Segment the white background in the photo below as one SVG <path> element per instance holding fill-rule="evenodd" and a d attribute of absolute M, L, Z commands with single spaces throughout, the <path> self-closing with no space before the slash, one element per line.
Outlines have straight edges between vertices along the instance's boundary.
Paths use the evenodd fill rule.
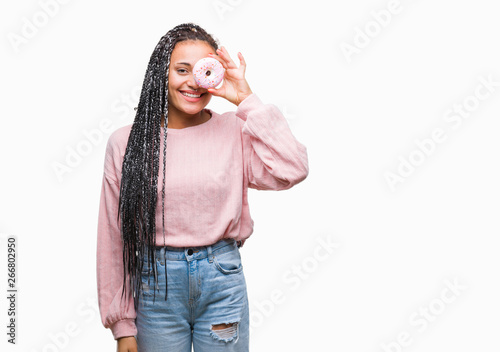
<path fill-rule="evenodd" d="M 11 351 L 116 351 L 111 332 L 103 327 L 98 313 L 95 265 L 97 219 L 107 131 L 71 169 L 59 178 L 53 165 L 64 164 L 69 153 L 87 140 L 85 132 L 97 129 L 102 121 L 111 121 L 114 129 L 133 122 L 135 105 L 149 58 L 160 37 L 177 24 L 194 21 L 216 37 L 236 61 L 240 50 L 248 63 L 246 77 L 253 91 L 266 103 L 273 103 L 283 111 L 296 138 L 308 148 L 310 173 L 306 180 L 286 192 L 249 191 L 251 213 L 255 223 L 254 233 L 241 250 L 249 294 L 252 324 L 251 351 L 498 351 L 500 294 L 498 245 L 500 200 L 498 153 L 500 146 L 498 114 L 500 110 L 500 60 L 498 11 L 490 0 L 308 1 L 224 0 L 172 1 L 31 1 L 2 2 L 1 128 L 0 267 L 0 349 Z M 18 238 L 18 345 L 7 344 L 6 239 L 11 234 Z M 221 113 L 237 107 L 214 96 L 209 107 Z M 406 172 L 392 189 L 385 175 Z M 429 140 L 437 128 L 445 138 L 431 146 Z M 467 119 L 448 110 L 468 105 Z M 320 241 L 337 243 L 329 252 L 320 247 Z M 427 155 L 414 142 L 427 140 Z M 281 292 L 281 300 L 270 303 L 274 292 Z M 298 266 L 305 274 L 300 277 L 290 271 Z M 350 55 L 343 53 L 342 46 L 357 49 Z M 480 79 L 493 81 L 489 92 Z M 446 282 L 458 285 L 454 292 L 447 289 Z M 285 279 L 294 276 L 298 287 Z M 77 331 L 67 338 L 67 329 Z"/>

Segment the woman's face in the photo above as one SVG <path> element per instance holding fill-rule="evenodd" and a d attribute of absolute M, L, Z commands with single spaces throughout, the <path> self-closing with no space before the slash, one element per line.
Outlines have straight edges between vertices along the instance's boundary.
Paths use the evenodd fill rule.
<path fill-rule="evenodd" d="M 206 89 L 198 86 L 195 81 L 193 74 L 193 68 L 197 61 L 208 56 L 209 53 L 216 54 L 213 48 L 207 42 L 198 40 L 195 41 L 189 40 L 177 43 L 171 55 L 169 71 L 168 96 L 169 102 L 169 114 L 173 108 L 182 113 L 193 115 L 198 114 L 209 103 L 212 96 Z M 189 93 L 202 96 L 199 97 L 189 97 L 184 94 Z"/>

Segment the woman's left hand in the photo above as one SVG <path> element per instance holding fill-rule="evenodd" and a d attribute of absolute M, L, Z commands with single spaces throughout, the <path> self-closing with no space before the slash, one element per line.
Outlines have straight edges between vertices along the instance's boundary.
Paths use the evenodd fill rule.
<path fill-rule="evenodd" d="M 218 56 L 211 53 L 208 56 L 219 61 L 225 69 L 224 79 L 221 87 L 217 89 L 209 87 L 208 92 L 216 96 L 219 96 L 224 98 L 238 106 L 243 100 L 252 94 L 252 92 L 245 78 L 246 63 L 241 53 L 237 53 L 240 61 L 240 67 L 237 67 L 229 55 L 225 47 L 222 46 L 217 52 Z"/>

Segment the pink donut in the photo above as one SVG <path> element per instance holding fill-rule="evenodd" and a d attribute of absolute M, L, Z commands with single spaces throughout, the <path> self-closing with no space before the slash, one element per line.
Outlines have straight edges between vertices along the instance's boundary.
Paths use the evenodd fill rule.
<path fill-rule="evenodd" d="M 213 88 L 219 85 L 223 79 L 225 70 L 220 62 L 216 59 L 207 57 L 199 60 L 195 65 L 193 69 L 193 74 L 197 85 L 203 88 Z"/>

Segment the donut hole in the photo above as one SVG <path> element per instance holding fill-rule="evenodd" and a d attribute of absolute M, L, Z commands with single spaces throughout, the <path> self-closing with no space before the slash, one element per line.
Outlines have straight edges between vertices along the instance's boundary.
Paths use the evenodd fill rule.
<path fill-rule="evenodd" d="M 206 76 L 210 76 L 211 75 L 211 71 L 209 70 L 207 70 L 205 74 Z"/>

